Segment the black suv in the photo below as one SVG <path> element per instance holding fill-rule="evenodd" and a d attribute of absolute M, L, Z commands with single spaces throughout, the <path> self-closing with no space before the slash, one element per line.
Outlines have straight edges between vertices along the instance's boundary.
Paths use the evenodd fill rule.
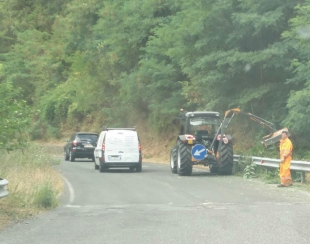
<path fill-rule="evenodd" d="M 92 159 L 93 162 L 94 160 L 94 150 L 96 146 L 97 140 L 99 135 L 97 133 L 87 132 L 76 132 L 71 135 L 70 139 L 65 141 L 67 143 L 64 147 L 64 157 L 66 161 L 71 160 L 69 161 L 74 162 L 76 158 L 87 158 Z"/>

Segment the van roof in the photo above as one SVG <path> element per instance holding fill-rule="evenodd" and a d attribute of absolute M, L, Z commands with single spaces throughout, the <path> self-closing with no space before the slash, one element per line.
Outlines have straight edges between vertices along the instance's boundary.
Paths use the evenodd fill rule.
<path fill-rule="evenodd" d="M 136 131 L 136 127 L 132 127 L 134 128 L 104 128 L 103 131 L 116 130 L 127 130 Z"/>
<path fill-rule="evenodd" d="M 81 134 L 85 134 L 98 135 L 98 133 L 92 132 L 76 132 L 77 135 Z"/>

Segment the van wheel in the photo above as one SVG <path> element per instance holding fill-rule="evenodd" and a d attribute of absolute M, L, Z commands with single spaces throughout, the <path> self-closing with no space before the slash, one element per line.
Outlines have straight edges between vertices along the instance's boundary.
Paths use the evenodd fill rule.
<path fill-rule="evenodd" d="M 102 161 L 101 163 L 100 161 L 99 167 L 99 171 L 102 172 L 106 172 L 107 168 Z"/>
<path fill-rule="evenodd" d="M 136 171 L 138 172 L 142 172 L 142 163 L 141 161 L 138 165 L 137 167 L 136 165 Z"/>

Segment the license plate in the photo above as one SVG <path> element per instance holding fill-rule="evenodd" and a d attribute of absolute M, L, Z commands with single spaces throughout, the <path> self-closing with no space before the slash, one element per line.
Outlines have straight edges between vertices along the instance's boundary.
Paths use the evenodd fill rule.
<path fill-rule="evenodd" d="M 121 156 L 109 156 L 109 160 L 112 161 L 116 161 L 121 160 Z"/>
<path fill-rule="evenodd" d="M 93 145 L 91 144 L 86 144 L 85 143 L 84 148 L 93 148 Z"/>

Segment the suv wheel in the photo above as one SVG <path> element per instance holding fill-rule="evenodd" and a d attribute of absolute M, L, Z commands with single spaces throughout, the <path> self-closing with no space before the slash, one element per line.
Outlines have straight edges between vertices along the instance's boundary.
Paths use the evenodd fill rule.
<path fill-rule="evenodd" d="M 64 160 L 67 161 L 69 160 L 69 154 L 68 156 L 66 149 L 64 152 Z"/>
<path fill-rule="evenodd" d="M 72 155 L 72 151 L 70 151 L 69 154 L 69 158 L 71 162 L 74 162 L 75 161 L 75 157 Z"/>

